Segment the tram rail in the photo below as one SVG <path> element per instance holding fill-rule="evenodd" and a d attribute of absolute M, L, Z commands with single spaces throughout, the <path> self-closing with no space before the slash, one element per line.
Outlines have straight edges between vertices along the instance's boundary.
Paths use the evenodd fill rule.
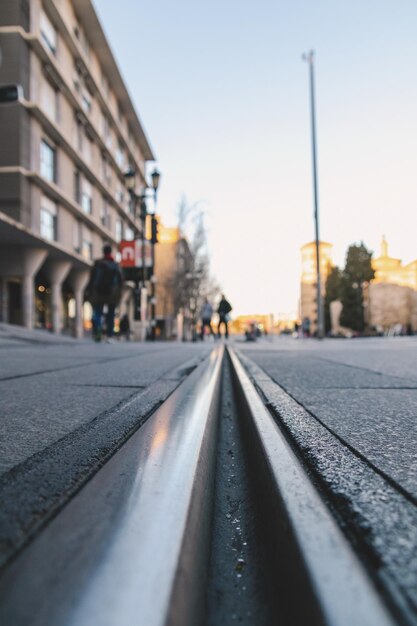
<path fill-rule="evenodd" d="M 236 622 L 236 615 L 227 614 L 227 601 L 207 595 L 216 513 L 215 495 L 219 429 L 226 391 L 239 426 L 254 511 L 253 531 L 258 547 L 252 553 L 258 561 L 256 569 L 265 577 L 265 597 L 271 608 L 262 617 L 248 611 L 240 622 L 260 626 L 267 624 L 322 626 L 391 626 L 401 623 L 393 616 L 378 589 L 330 513 L 302 465 L 262 401 L 233 349 L 219 345 L 191 374 L 10 565 L 0 575 L 0 623 L 5 626 L 202 626 L 208 623 L 208 602 L 223 601 L 226 613 L 217 623 L 222 626 Z M 243 560 L 237 556 L 237 567 L 230 573 L 231 583 L 223 593 L 234 593 Z"/>

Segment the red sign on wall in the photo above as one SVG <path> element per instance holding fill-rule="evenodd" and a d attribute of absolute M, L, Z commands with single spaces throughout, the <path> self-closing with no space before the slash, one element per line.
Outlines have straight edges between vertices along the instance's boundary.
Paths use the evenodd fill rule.
<path fill-rule="evenodd" d="M 120 263 L 121 267 L 135 267 L 135 241 L 121 241 L 120 244 L 121 261 Z"/>
<path fill-rule="evenodd" d="M 121 255 L 120 267 L 130 268 L 134 267 L 138 268 L 142 268 L 142 241 L 138 238 L 136 241 L 130 241 L 122 240 L 119 247 Z M 145 267 L 148 268 L 152 267 L 152 250 L 150 241 L 145 240 L 144 254 L 145 258 Z"/>

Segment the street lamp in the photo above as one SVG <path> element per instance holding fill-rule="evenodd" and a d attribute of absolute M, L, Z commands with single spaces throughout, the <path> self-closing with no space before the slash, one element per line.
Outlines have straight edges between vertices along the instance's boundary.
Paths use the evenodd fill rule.
<path fill-rule="evenodd" d="M 318 202 L 317 164 L 316 143 L 315 97 L 314 86 L 314 51 L 310 50 L 309 52 L 302 55 L 302 59 L 309 64 L 310 86 L 311 129 L 312 143 L 313 180 L 314 209 L 315 227 L 316 266 L 317 268 L 317 323 L 317 337 L 321 340 L 324 336 L 323 313 L 323 303 L 321 289 L 320 256 L 319 239 L 319 225 Z"/>
<path fill-rule="evenodd" d="M 124 175 L 126 184 L 133 206 L 134 216 L 137 217 L 137 206 L 140 205 L 141 233 L 141 248 L 142 270 L 142 287 L 145 287 L 145 264 L 146 218 L 148 214 L 146 201 L 148 196 L 146 194 L 147 189 L 153 188 L 154 205 L 156 204 L 157 192 L 159 186 L 160 174 L 156 167 L 151 174 L 152 186 L 146 185 L 140 194 L 136 194 L 136 171 L 131 167 Z M 153 237 L 151 244 L 152 258 L 151 295 L 151 333 L 152 339 L 155 339 L 155 329 L 156 321 L 155 317 L 156 309 L 155 286 L 154 266 L 155 260 Z M 135 320 L 141 320 L 141 315 L 139 293 L 139 286 L 137 281 L 136 289 Z M 155 219 L 154 212 L 151 218 Z"/>
<path fill-rule="evenodd" d="M 156 167 L 151 173 L 152 187 L 154 191 L 154 197 L 156 203 L 157 194 L 157 191 L 159 186 L 160 176 L 160 172 L 159 172 Z"/>
<path fill-rule="evenodd" d="M 157 243 L 157 222 L 155 212 L 157 201 L 157 195 L 160 179 L 160 173 L 156 167 L 151 174 L 152 187 L 154 192 L 154 210 L 151 216 L 151 253 L 152 265 L 151 288 L 151 340 L 155 342 L 156 334 L 156 284 L 155 261 L 155 243 Z"/>

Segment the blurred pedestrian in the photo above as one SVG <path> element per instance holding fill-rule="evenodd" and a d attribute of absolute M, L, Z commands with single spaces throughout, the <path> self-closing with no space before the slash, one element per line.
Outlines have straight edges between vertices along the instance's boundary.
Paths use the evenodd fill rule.
<path fill-rule="evenodd" d="M 121 317 L 119 326 L 120 330 L 120 334 L 121 336 L 125 336 L 127 342 L 128 341 L 130 340 L 130 324 L 129 317 L 127 313 L 126 313 Z"/>
<path fill-rule="evenodd" d="M 301 327 L 302 329 L 302 336 L 306 338 L 310 337 L 311 331 L 311 325 L 310 318 L 306 316 L 306 317 L 303 318 Z"/>
<path fill-rule="evenodd" d="M 219 320 L 217 332 L 219 337 L 221 336 L 220 329 L 221 325 L 225 325 L 225 334 L 226 340 L 228 337 L 228 323 L 230 319 L 230 312 L 232 311 L 232 307 L 223 294 L 222 294 L 220 302 L 217 311 L 219 316 Z"/>
<path fill-rule="evenodd" d="M 112 249 L 110 245 L 106 244 L 103 248 L 103 258 L 96 260 L 92 269 L 89 284 L 87 289 L 93 309 L 93 315 L 92 319 L 93 327 L 93 339 L 98 342 L 102 340 L 102 322 L 104 307 L 106 307 L 106 330 L 107 342 L 111 343 L 114 332 L 114 325 L 115 309 L 119 302 L 121 294 L 122 276 L 119 266 L 115 261 L 112 255 Z"/>
<path fill-rule="evenodd" d="M 210 332 L 210 335 L 214 336 L 214 332 L 212 328 L 211 321 L 213 313 L 213 307 L 209 302 L 206 297 L 200 313 L 201 321 L 201 331 L 200 335 L 202 340 L 204 340 L 205 328 L 208 327 Z"/>

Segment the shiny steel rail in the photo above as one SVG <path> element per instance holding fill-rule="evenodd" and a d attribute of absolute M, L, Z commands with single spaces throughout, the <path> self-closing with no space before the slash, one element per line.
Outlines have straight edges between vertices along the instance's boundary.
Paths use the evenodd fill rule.
<path fill-rule="evenodd" d="M 0 624 L 7 626 L 199 626 L 204 625 L 205 587 L 210 548 L 220 386 L 224 348 L 220 345 L 177 389 L 4 572 L 0 580 Z M 269 572 L 271 605 L 278 624 L 318 626 L 393 626 L 394 622 L 370 579 L 252 384 L 234 351 L 228 348 L 232 368 L 237 408 L 249 459 L 248 467 L 256 496 L 257 517 L 262 519 L 257 533 L 266 547 L 266 556 L 260 556 Z"/>
<path fill-rule="evenodd" d="M 223 347 L 219 346 L 184 382 L 148 421 L 127 442 L 32 543 L 10 567 L 0 581 L 0 623 L 6 626 L 150 626 L 199 624 L 204 607 L 204 589 L 201 584 L 208 558 L 212 490 L 219 389 Z"/>
<path fill-rule="evenodd" d="M 335 626 L 391 626 L 399 622 L 394 621 L 356 555 L 344 536 L 272 417 L 266 408 L 233 350 L 229 350 L 237 391 L 245 421 L 252 465 L 265 513 L 265 532 L 269 539 L 271 553 L 275 552 L 275 562 L 284 575 L 280 582 L 289 605 L 290 623 Z M 298 612 L 298 619 L 293 619 Z"/>

